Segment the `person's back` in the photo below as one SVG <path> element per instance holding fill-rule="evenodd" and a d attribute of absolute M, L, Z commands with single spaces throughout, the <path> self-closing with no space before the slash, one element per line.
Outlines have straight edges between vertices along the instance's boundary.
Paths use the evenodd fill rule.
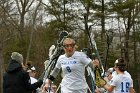
<path fill-rule="evenodd" d="M 21 62 L 23 62 L 23 58 L 22 55 L 16 52 L 13 52 L 11 58 L 12 58 L 8 66 L 7 71 L 4 75 L 3 80 L 3 93 L 27 93 L 27 91 L 36 89 L 37 88 L 41 86 L 43 82 L 41 81 L 43 80 L 41 80 L 36 83 L 31 85 L 30 82 L 30 78 L 28 73 L 24 70 L 23 70 Z"/>
<path fill-rule="evenodd" d="M 5 72 L 3 85 L 4 93 L 26 93 L 26 91 L 24 87 L 24 81 L 23 83 L 24 78 L 28 80 L 28 78 L 23 77 L 26 75 L 26 71 L 25 71 L 20 67 L 12 71 L 7 71 L 7 72 L 6 74 Z"/>
<path fill-rule="evenodd" d="M 110 86 L 106 85 L 103 86 L 104 88 L 110 92 L 115 93 L 133 93 L 133 82 L 131 77 L 129 76 L 131 75 L 126 74 L 125 70 L 126 68 L 126 64 L 123 58 L 120 58 L 116 60 L 115 63 L 115 64 L 114 68 L 116 72 L 116 76 L 115 74 L 111 80 Z"/>
<path fill-rule="evenodd" d="M 124 74 L 118 74 L 117 76 L 112 78 L 112 81 L 110 85 L 115 86 L 113 93 L 129 93 L 129 88 L 132 87 L 133 87 L 133 83 L 131 78 Z"/>
<path fill-rule="evenodd" d="M 10 65 L 14 64 L 12 65 L 16 65 L 12 67 L 13 66 L 8 66 L 10 67 L 8 68 L 6 73 L 4 75 L 4 81 L 3 85 L 4 89 L 3 87 L 4 91 L 4 93 L 20 93 L 22 90 L 23 92 L 24 93 L 25 90 L 24 89 L 22 85 L 23 85 L 23 82 L 21 81 L 23 77 L 23 73 L 24 74 L 26 73 L 22 70 L 22 66 L 20 64 L 16 64 L 13 60 L 13 63 Z M 16 67 L 17 65 L 17 69 Z M 14 91 L 11 91 L 12 90 Z"/>
<path fill-rule="evenodd" d="M 124 71 L 124 74 L 131 78 L 131 75 L 128 73 L 130 72 Z M 117 74 L 117 72 L 115 70 L 112 74 L 112 76 L 116 76 Z"/>

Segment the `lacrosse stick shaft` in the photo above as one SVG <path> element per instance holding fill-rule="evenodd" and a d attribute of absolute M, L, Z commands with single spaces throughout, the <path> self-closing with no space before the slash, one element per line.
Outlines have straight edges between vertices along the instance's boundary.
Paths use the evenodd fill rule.
<path fill-rule="evenodd" d="M 59 93 L 58 92 L 60 88 L 60 83 L 59 85 L 55 93 Z"/>

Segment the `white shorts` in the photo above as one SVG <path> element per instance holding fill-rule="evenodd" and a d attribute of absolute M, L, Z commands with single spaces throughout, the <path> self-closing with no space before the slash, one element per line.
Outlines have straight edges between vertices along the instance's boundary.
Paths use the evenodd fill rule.
<path fill-rule="evenodd" d="M 65 87 L 61 87 L 61 93 L 87 93 L 87 89 L 83 89 L 75 90 L 68 89 Z"/>

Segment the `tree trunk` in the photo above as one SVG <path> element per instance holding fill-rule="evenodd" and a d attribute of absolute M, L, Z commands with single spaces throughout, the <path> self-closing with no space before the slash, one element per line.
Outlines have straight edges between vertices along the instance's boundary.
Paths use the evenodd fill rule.
<path fill-rule="evenodd" d="M 135 27 L 133 25 L 133 30 L 134 32 L 133 34 L 134 36 L 133 35 L 134 39 L 133 48 L 134 46 L 133 50 L 134 48 L 134 62 L 137 63 L 137 49 L 136 40 L 136 36 L 135 38 L 136 34 Z"/>
<path fill-rule="evenodd" d="M 125 40 L 125 60 L 127 64 L 127 71 L 129 67 L 129 52 L 128 47 L 129 49 L 129 41 L 128 43 L 129 39 L 129 30 L 126 31 Z"/>
<path fill-rule="evenodd" d="M 41 4 L 41 1 L 40 1 L 37 6 L 34 12 L 33 18 L 32 21 L 32 26 L 31 31 L 29 44 L 27 53 L 26 62 L 30 61 L 29 60 L 31 47 L 32 47 L 33 36 L 34 32 L 36 29 L 35 30 L 36 19 L 38 12 L 37 14 L 38 9 Z"/>
<path fill-rule="evenodd" d="M 130 34 L 130 30 L 132 26 L 131 21 L 132 17 L 131 16 L 131 12 L 132 10 L 130 8 L 129 13 L 127 25 L 125 36 L 125 60 L 127 63 L 127 70 L 129 70 L 129 40 Z"/>
<path fill-rule="evenodd" d="M 102 12 L 101 23 L 102 27 L 101 38 L 102 43 L 105 39 L 105 22 L 104 9 L 104 0 L 102 0 Z"/>
<path fill-rule="evenodd" d="M 3 55 L 2 49 L 2 45 L 0 45 L 0 93 L 3 93 L 3 56 L 2 53 Z"/>

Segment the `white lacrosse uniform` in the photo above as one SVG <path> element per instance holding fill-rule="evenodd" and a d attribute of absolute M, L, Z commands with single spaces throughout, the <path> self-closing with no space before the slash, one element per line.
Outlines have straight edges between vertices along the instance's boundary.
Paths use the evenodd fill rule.
<path fill-rule="evenodd" d="M 126 71 L 124 71 L 124 74 L 129 77 L 131 78 L 131 75 Z M 112 74 L 112 77 L 116 76 L 117 75 L 118 75 L 116 71 L 115 70 Z"/>
<path fill-rule="evenodd" d="M 131 78 L 129 78 L 131 77 L 125 74 L 117 74 L 119 75 L 115 75 L 111 80 L 111 84 L 109 85 L 114 86 L 115 86 L 113 91 L 111 92 L 114 93 L 129 93 L 130 86 L 131 87 L 133 87 L 133 82 Z"/>
<path fill-rule="evenodd" d="M 86 81 L 84 73 L 85 69 L 85 66 L 89 64 L 92 60 L 89 58 L 82 52 L 75 51 L 73 55 L 70 57 L 66 57 L 66 55 L 65 54 L 60 56 L 58 59 L 56 66 L 56 67 L 60 69 L 61 68 L 62 68 L 63 76 L 63 78 L 61 84 L 61 93 L 87 93 L 84 91 L 87 91 L 88 86 Z M 79 91 L 79 92 L 77 91 L 78 89 Z M 81 90 L 82 89 L 84 90 Z"/>

